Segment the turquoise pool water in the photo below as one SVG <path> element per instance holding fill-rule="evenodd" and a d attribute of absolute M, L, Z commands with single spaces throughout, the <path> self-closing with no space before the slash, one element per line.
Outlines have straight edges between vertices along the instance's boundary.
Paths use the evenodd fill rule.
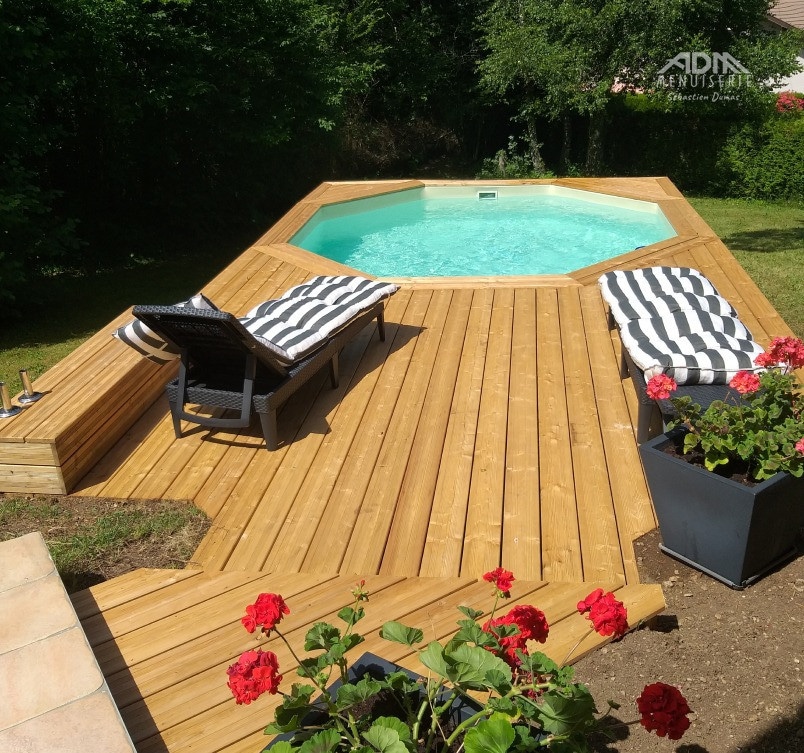
<path fill-rule="evenodd" d="M 475 187 L 429 187 L 323 207 L 290 241 L 294 245 L 376 276 L 390 277 L 446 276 L 533 275 L 566 273 L 674 236 L 675 232 L 656 204 L 549 186 Z"/>

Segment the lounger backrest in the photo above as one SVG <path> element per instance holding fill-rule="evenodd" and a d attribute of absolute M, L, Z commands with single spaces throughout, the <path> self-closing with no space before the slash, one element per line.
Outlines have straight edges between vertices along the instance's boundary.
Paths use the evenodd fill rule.
<path fill-rule="evenodd" d="M 219 370 L 229 367 L 233 373 L 242 375 L 244 358 L 251 353 L 270 371 L 280 377 L 287 375 L 286 365 L 281 363 L 268 348 L 244 328 L 240 321 L 229 312 L 204 310 L 188 310 L 175 307 L 155 306 L 135 306 L 133 312 L 136 318 L 181 350 L 185 350 L 193 364 Z"/>

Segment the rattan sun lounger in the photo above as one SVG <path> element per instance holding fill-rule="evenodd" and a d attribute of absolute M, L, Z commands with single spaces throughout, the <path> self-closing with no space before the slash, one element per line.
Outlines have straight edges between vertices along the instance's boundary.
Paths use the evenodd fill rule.
<path fill-rule="evenodd" d="M 292 364 L 282 363 L 272 350 L 251 334 L 234 315 L 222 311 L 189 309 L 170 306 L 134 306 L 133 313 L 138 319 L 178 348 L 181 355 L 180 375 L 166 386 L 176 437 L 182 437 L 181 420 L 203 426 L 222 428 L 243 428 L 249 426 L 254 412 L 259 415 L 267 447 L 274 450 L 278 446 L 277 409 L 295 392 L 323 367 L 328 364 L 332 386 L 338 386 L 338 356 L 342 348 L 373 320 L 377 320 L 380 339 L 385 339 L 383 302 L 379 302 L 352 320 L 314 351 Z M 187 404 L 238 411 L 239 417 L 207 416 L 185 410 Z"/>

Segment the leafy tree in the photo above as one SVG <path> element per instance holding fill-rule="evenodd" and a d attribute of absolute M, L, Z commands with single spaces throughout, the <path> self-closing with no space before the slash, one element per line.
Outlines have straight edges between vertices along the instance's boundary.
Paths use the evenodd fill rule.
<path fill-rule="evenodd" d="M 486 54 L 480 64 L 480 79 L 486 91 L 515 105 L 527 132 L 534 166 L 542 167 L 536 128 L 541 120 L 568 120 L 572 116 L 583 116 L 589 124 L 586 154 L 587 173 L 599 169 L 603 125 L 608 104 L 618 87 L 652 87 L 657 73 L 666 62 L 682 51 L 730 52 L 756 66 L 754 86 L 747 89 L 746 97 L 764 91 L 763 78 L 792 70 L 794 45 L 789 39 L 768 36 L 762 24 L 770 3 L 766 0 L 742 0 L 735 2 L 684 0 L 631 0 L 495 0 L 483 21 Z M 563 153 L 570 151 L 566 142 Z M 565 128 L 565 141 L 570 130 Z"/>

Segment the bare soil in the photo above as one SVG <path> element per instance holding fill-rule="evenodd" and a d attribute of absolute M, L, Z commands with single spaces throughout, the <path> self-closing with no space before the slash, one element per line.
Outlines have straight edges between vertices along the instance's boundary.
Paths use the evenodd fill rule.
<path fill-rule="evenodd" d="M 639 718 L 634 701 L 647 683 L 661 681 L 679 687 L 692 709 L 691 727 L 679 742 L 647 733 L 640 725 L 613 730 L 619 739 L 608 743 L 601 741 L 595 750 L 623 753 L 804 753 L 804 556 L 800 555 L 743 591 L 734 590 L 659 551 L 660 535 L 655 530 L 635 542 L 642 581 L 663 585 L 667 608 L 661 616 L 577 663 L 575 677 L 589 686 L 601 711 L 609 699 L 622 705 L 613 715 L 624 722 Z"/>

